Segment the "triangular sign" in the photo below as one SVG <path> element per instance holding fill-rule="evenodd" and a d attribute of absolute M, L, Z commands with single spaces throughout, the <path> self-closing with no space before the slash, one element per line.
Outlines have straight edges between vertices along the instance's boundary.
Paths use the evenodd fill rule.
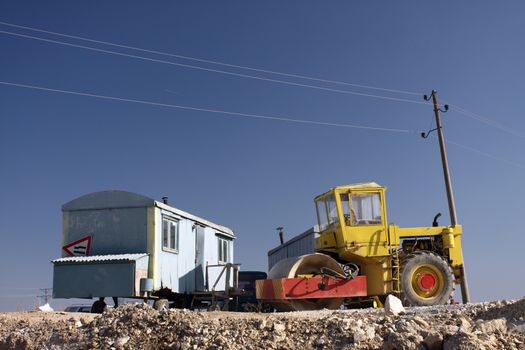
<path fill-rule="evenodd" d="M 63 249 L 68 255 L 73 256 L 85 256 L 89 255 L 89 253 L 91 245 L 92 237 L 90 236 L 86 236 L 74 242 L 68 244 L 63 247 Z"/>

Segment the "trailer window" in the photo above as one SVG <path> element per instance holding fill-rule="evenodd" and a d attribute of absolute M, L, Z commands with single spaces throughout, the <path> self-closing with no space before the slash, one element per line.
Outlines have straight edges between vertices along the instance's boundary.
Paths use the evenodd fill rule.
<path fill-rule="evenodd" d="M 229 249 L 229 241 L 223 238 L 218 237 L 218 259 L 219 263 L 225 263 L 229 262 L 229 256 L 230 258 Z"/>
<path fill-rule="evenodd" d="M 380 196 L 379 192 L 372 194 L 352 194 L 351 197 L 349 220 L 351 225 L 377 225 L 382 223 L 381 205 Z"/>
<path fill-rule="evenodd" d="M 175 251 L 178 251 L 179 244 L 178 221 L 164 217 L 162 223 L 162 233 L 163 249 Z"/>

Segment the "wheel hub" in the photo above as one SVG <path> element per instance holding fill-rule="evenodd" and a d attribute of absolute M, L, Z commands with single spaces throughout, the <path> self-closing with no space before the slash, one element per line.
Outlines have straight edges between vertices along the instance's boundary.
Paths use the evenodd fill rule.
<path fill-rule="evenodd" d="M 430 290 L 435 286 L 436 282 L 436 280 L 433 274 L 429 273 L 424 273 L 419 276 L 419 278 L 418 283 L 423 290 Z"/>
<path fill-rule="evenodd" d="M 414 291 L 420 298 L 427 299 L 432 299 L 436 297 L 440 294 L 444 287 L 443 277 L 440 271 L 434 266 L 430 264 L 424 264 L 419 266 L 414 270 L 412 274 L 411 281 L 412 287 Z"/>

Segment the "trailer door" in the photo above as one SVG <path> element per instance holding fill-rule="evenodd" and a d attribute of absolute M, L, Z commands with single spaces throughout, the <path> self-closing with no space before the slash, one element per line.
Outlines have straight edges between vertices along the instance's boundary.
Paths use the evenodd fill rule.
<path fill-rule="evenodd" d="M 205 287 L 205 256 L 204 251 L 205 247 L 205 231 L 204 227 L 200 226 L 196 226 L 196 233 L 195 237 L 196 241 L 195 246 L 195 291 L 204 291 Z"/>

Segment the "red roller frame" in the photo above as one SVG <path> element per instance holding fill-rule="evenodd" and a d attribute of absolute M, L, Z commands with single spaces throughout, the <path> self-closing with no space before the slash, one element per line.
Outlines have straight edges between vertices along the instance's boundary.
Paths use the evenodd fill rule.
<path fill-rule="evenodd" d="M 264 300 L 281 300 L 331 298 L 343 298 L 367 296 L 366 276 L 358 276 L 352 279 L 344 280 L 338 279 L 328 276 L 316 276 L 309 278 L 290 278 L 257 280 L 256 283 L 256 293 L 257 299 Z"/>

